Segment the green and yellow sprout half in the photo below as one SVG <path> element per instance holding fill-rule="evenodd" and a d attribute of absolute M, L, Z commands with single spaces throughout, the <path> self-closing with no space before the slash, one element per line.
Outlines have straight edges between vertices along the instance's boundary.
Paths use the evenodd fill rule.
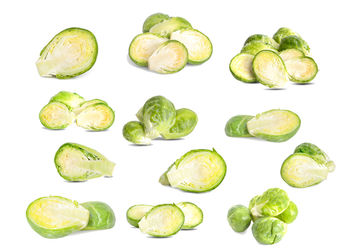
<path fill-rule="evenodd" d="M 193 29 L 191 24 L 186 19 L 179 17 L 169 17 L 167 14 L 157 13 L 148 17 L 144 22 L 142 33 L 134 37 L 129 47 L 129 57 L 136 65 L 147 67 L 152 71 L 164 74 L 174 73 L 179 71 L 184 68 L 186 64 L 202 64 L 210 58 L 212 53 L 212 45 L 208 37 L 196 29 Z"/>
<path fill-rule="evenodd" d="M 250 83 L 258 82 L 270 88 L 284 88 L 288 80 L 297 83 L 309 83 L 315 78 L 318 71 L 318 67 L 316 63 L 310 56 L 310 49 L 307 43 L 295 32 L 288 28 L 280 28 L 272 38 L 262 34 L 256 34 L 252 35 L 246 40 L 240 53 L 233 57 L 229 65 L 230 71 L 235 78 L 243 82 Z"/>

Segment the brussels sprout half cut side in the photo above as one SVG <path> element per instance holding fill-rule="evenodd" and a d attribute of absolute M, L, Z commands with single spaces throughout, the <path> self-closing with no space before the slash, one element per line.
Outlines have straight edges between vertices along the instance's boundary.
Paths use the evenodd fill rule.
<path fill-rule="evenodd" d="M 160 13 L 155 13 L 146 18 L 143 25 L 143 32 L 149 32 L 151 28 L 155 25 L 171 18 L 166 14 Z"/>
<path fill-rule="evenodd" d="M 241 51 L 241 53 L 250 54 L 254 56 L 255 55 L 261 51 L 266 50 L 270 50 L 276 52 L 277 52 L 276 48 L 271 45 L 258 41 L 253 41 L 251 42 L 250 42 L 245 45 L 244 46 Z"/>
<path fill-rule="evenodd" d="M 87 202 L 80 204 L 89 211 L 90 215 L 88 225 L 82 230 L 98 230 L 109 229 L 115 226 L 115 216 L 113 211 L 111 207 L 105 203 L 104 202 L 94 201 L 89 201 L 91 202 Z"/>
<path fill-rule="evenodd" d="M 284 62 L 288 60 L 294 59 L 301 58 L 305 57 L 305 54 L 300 50 L 293 48 L 291 49 L 287 49 L 279 53 L 280 56 Z"/>
<path fill-rule="evenodd" d="M 66 91 L 61 91 L 58 93 L 50 99 L 50 102 L 60 102 L 65 104 L 66 105 L 71 109 L 73 109 L 79 106 L 83 103 L 85 102 L 84 98 L 79 95 L 79 94 Z"/>
<path fill-rule="evenodd" d="M 77 231 L 84 229 L 88 225 L 89 217 L 89 211 L 75 201 L 70 200 L 59 196 L 49 196 L 40 198 L 32 202 L 28 207 L 26 213 L 27 220 L 30 225 L 37 233 L 46 238 L 58 238 L 63 237 Z"/>
<path fill-rule="evenodd" d="M 151 143 L 151 138 L 147 137 L 145 132 L 144 125 L 143 123 L 136 121 L 131 121 L 124 125 L 123 130 L 123 134 L 124 138 L 130 142 L 131 142 L 138 145 L 150 145 Z"/>
<path fill-rule="evenodd" d="M 253 60 L 252 67 L 253 65 L 253 71 L 255 75 L 257 80 L 262 84 L 270 88 L 283 88 L 288 80 L 288 74 L 284 63 L 280 56 L 276 53 L 272 51 L 268 50 L 263 50 L 256 54 Z"/>
<path fill-rule="evenodd" d="M 252 83 L 257 82 L 255 75 L 252 68 L 252 65 L 254 57 L 253 55 L 245 53 L 238 53 L 230 62 L 230 63 L 229 67 L 232 74 L 236 79 L 247 83 Z"/>
<path fill-rule="evenodd" d="M 110 127 L 111 127 L 114 121 L 115 117 L 114 111 L 107 105 L 104 103 L 98 103 L 88 106 L 79 113 L 76 118 L 76 122 L 77 126 L 84 128 L 88 130 L 97 131 L 101 131 L 106 130 Z"/>
<path fill-rule="evenodd" d="M 270 110 L 257 115 L 253 118 L 247 122 L 247 127 L 250 134 L 254 136 L 268 141 L 277 142 L 281 142 L 286 141 L 295 135 L 299 129 L 301 123 L 300 119 L 297 114 L 293 112 L 288 110 L 284 110 L 274 109 L 275 110 Z"/>
<path fill-rule="evenodd" d="M 52 102 L 43 107 L 39 114 L 39 119 L 43 126 L 49 129 L 63 129 L 67 127 L 71 124 L 72 124 L 75 118 L 74 113 L 70 110 L 68 106 L 62 103 L 58 102 Z"/>
<path fill-rule="evenodd" d="M 160 36 L 169 38 L 171 33 L 178 30 L 188 28 L 192 28 L 191 24 L 185 19 L 180 17 L 173 17 L 169 19 L 166 19 L 163 21 L 151 27 L 149 31 L 152 33 L 160 35 Z"/>
<path fill-rule="evenodd" d="M 316 76 L 318 72 L 318 67 L 315 61 L 310 57 L 301 57 L 303 58 L 298 58 L 286 60 L 284 63 L 285 63 L 286 69 L 289 75 L 289 79 L 294 82 L 299 83 L 308 83 L 312 81 Z"/>
<path fill-rule="evenodd" d="M 129 208 L 127 211 L 126 215 L 128 223 L 133 226 L 138 228 L 139 227 L 138 224 L 139 222 L 146 214 L 148 212 L 154 207 L 150 205 L 145 205 L 139 204 L 141 205 L 135 205 Z"/>
<path fill-rule="evenodd" d="M 266 218 L 261 218 L 254 222 L 254 223 L 252 227 L 252 232 L 255 239 L 260 243 L 269 245 L 277 243 L 281 240 L 287 231 L 287 224 L 286 224 L 282 221 L 274 217 L 264 217 Z"/>
<path fill-rule="evenodd" d="M 155 237 L 167 237 L 175 234 L 180 231 L 184 223 L 185 219 L 184 213 L 181 210 L 181 209 L 174 204 L 165 204 L 161 205 L 158 205 L 154 207 L 149 211 L 145 215 L 138 224 L 141 232 L 148 234 Z"/>
<path fill-rule="evenodd" d="M 40 76 L 49 77 L 55 77 L 61 79 L 71 78 L 82 74 L 92 68 L 96 60 L 98 52 L 98 45 L 95 36 L 90 31 L 80 28 L 69 28 L 62 31 L 55 36 L 44 48 L 41 52 L 36 64 Z"/>
<path fill-rule="evenodd" d="M 252 137 L 247 128 L 247 122 L 253 118 L 254 118 L 254 116 L 246 115 L 238 115 L 233 117 L 226 123 L 225 130 L 226 135 L 230 137 Z"/>
<path fill-rule="evenodd" d="M 199 225 L 203 222 L 203 213 L 201 209 L 196 205 L 194 203 L 188 202 L 181 202 L 176 204 L 182 211 L 184 213 L 185 219 L 181 229 L 193 229 Z"/>

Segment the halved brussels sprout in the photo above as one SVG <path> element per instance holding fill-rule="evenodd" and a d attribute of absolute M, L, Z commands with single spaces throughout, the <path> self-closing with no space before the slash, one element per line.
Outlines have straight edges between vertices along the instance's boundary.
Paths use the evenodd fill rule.
<path fill-rule="evenodd" d="M 227 219 L 232 229 L 237 232 L 244 232 L 249 226 L 251 222 L 251 216 L 249 208 L 246 207 L 242 205 L 235 205 L 229 209 L 227 216 Z"/>
<path fill-rule="evenodd" d="M 66 180 L 71 181 L 85 181 L 89 179 L 96 178 L 103 176 L 112 176 L 115 164 L 109 160 L 97 151 L 85 146 L 79 144 L 73 143 L 65 143 L 57 151 L 54 159 L 57 170 L 60 176 Z"/>
<path fill-rule="evenodd" d="M 300 35 L 288 28 L 284 27 L 280 28 L 274 35 L 273 38 L 276 42 L 280 44 L 283 38 L 294 35 L 296 36 L 300 36 Z"/>
<path fill-rule="evenodd" d="M 63 103 L 69 107 L 71 109 L 73 109 L 79 106 L 83 103 L 85 102 L 84 98 L 79 95 L 79 94 L 66 91 L 62 91 L 58 93 L 50 99 L 50 102 L 59 102 Z"/>
<path fill-rule="evenodd" d="M 192 28 L 191 24 L 185 19 L 180 17 L 171 17 L 173 18 L 163 20 L 163 21 L 152 26 L 149 31 L 152 33 L 157 34 L 161 36 L 169 38 L 171 33 L 178 30 L 186 28 Z"/>
<path fill-rule="evenodd" d="M 39 119 L 43 126 L 49 129 L 63 129 L 67 127 L 71 124 L 72 124 L 75 118 L 74 114 L 67 105 L 64 104 L 60 102 L 51 102 L 42 108 L 39 114 Z"/>
<path fill-rule="evenodd" d="M 146 214 L 148 212 L 154 207 L 150 205 L 134 205 L 127 210 L 127 219 L 128 223 L 135 227 L 139 227 L 138 224 L 139 222 Z"/>
<path fill-rule="evenodd" d="M 161 184 L 166 185 L 180 189 L 184 191 L 195 192 L 204 192 L 213 190 L 220 185 L 226 174 L 226 164 L 224 160 L 214 149 L 212 150 L 199 149 L 190 151 L 183 155 L 180 159 L 176 160 L 162 176 L 159 181 Z"/>
<path fill-rule="evenodd" d="M 301 123 L 300 119 L 297 114 L 291 111 L 287 110 L 274 109 L 262 113 L 257 115 L 252 119 L 247 122 L 247 127 L 250 134 L 254 136 L 268 141 L 277 142 L 281 142 L 286 141 L 295 135 L 299 129 Z"/>
<path fill-rule="evenodd" d="M 176 120 L 173 126 L 166 131 L 161 134 L 163 138 L 168 139 L 177 139 L 186 136 L 192 132 L 196 126 L 197 124 L 198 118 L 196 114 L 196 113 L 189 109 L 183 108 L 181 109 L 176 110 Z"/>
<path fill-rule="evenodd" d="M 255 58 L 254 56 L 252 67 L 257 80 L 262 84 L 271 88 L 280 88 L 284 87 L 288 80 L 288 74 L 285 66 L 283 61 L 280 56 L 276 53 L 270 50 L 263 50 L 256 54 Z"/>
<path fill-rule="evenodd" d="M 255 56 L 250 54 L 244 53 L 238 53 L 230 62 L 230 63 L 229 67 L 232 74 L 236 79 L 244 82 L 251 83 L 257 82 L 255 75 L 252 68 L 252 64 L 254 57 Z"/>
<path fill-rule="evenodd" d="M 184 44 L 188 51 L 188 63 L 193 64 L 201 64 L 208 60 L 211 56 L 213 51 L 212 44 L 208 37 L 199 31 L 191 28 L 186 28 L 188 29 L 183 29 L 175 31 L 176 32 L 171 33 L 170 38 L 171 40 L 175 40 L 179 41 Z"/>
<path fill-rule="evenodd" d="M 111 207 L 105 203 L 104 202 L 94 201 L 89 201 L 91 202 L 87 202 L 80 204 L 89 211 L 90 215 L 88 225 L 83 229 L 86 230 L 96 230 L 109 229 L 115 226 L 115 216 L 113 211 Z"/>
<path fill-rule="evenodd" d="M 149 211 L 147 213 L 141 220 L 138 224 L 141 232 L 157 237 L 167 237 L 175 234 L 182 229 L 181 228 L 184 223 L 185 217 L 181 209 L 174 204 L 165 204 L 159 205 L 154 207 Z"/>
<path fill-rule="evenodd" d="M 277 52 L 276 48 L 271 45 L 261 42 L 257 41 L 253 41 L 244 45 L 243 49 L 242 47 L 241 53 L 249 54 L 254 55 L 255 55 L 261 51 L 266 50 L 270 50 L 276 52 Z"/>
<path fill-rule="evenodd" d="M 181 229 L 192 229 L 196 227 L 202 223 L 203 221 L 203 213 L 201 209 L 196 205 L 194 203 L 188 202 L 181 202 L 176 204 L 182 211 L 184 213 L 185 219 Z"/>
<path fill-rule="evenodd" d="M 108 105 L 107 102 L 104 101 L 99 99 L 95 99 L 87 101 L 86 101 L 81 104 L 80 105 L 80 106 L 73 109 L 73 113 L 74 111 L 75 115 L 79 115 L 84 109 L 91 105 L 97 104 L 98 103 L 102 103 L 106 105 Z"/>
<path fill-rule="evenodd" d="M 294 59 L 301 58 L 305 57 L 305 54 L 301 51 L 297 49 L 293 48 L 291 49 L 287 49 L 279 53 L 280 56 L 283 60 L 285 62 L 288 60 Z"/>
<path fill-rule="evenodd" d="M 123 130 L 123 135 L 125 139 L 135 144 L 142 145 L 150 145 L 151 143 L 151 138 L 147 137 L 145 131 L 143 123 L 135 121 L 131 121 L 124 125 Z"/>
<path fill-rule="evenodd" d="M 238 115 L 233 117 L 226 123 L 225 130 L 226 135 L 230 137 L 252 137 L 252 136 L 248 131 L 247 126 L 247 122 L 253 118 L 255 117 L 248 115 Z"/>
<path fill-rule="evenodd" d="M 82 206 L 78 204 L 78 202 L 69 200 L 69 199 L 57 196 L 49 196 L 40 198 L 32 202 L 28 207 L 26 211 L 26 217 L 28 222 L 35 232 L 46 238 L 58 238 L 63 237 L 77 231 L 84 229 L 88 225 L 89 219 L 89 211 Z"/>
<path fill-rule="evenodd" d="M 248 37 L 244 44 L 245 45 L 251 42 L 256 41 L 271 45 L 272 46 L 276 49 L 278 49 L 279 45 L 275 40 L 271 38 L 266 35 L 260 34 L 255 34 Z"/>
<path fill-rule="evenodd" d="M 287 209 L 277 216 L 276 217 L 281 220 L 285 223 L 289 224 L 293 222 L 296 218 L 298 214 L 298 209 L 295 203 L 291 201 L 290 201 Z"/>
<path fill-rule="evenodd" d="M 41 52 L 36 64 L 40 76 L 49 77 L 55 77 L 61 79 L 71 78 L 82 74 L 91 69 L 94 64 L 95 63 L 98 51 L 98 45 L 95 36 L 90 31 L 80 28 L 68 28 L 59 33 L 47 44 Z"/>
<path fill-rule="evenodd" d="M 159 46 L 168 40 L 168 39 L 160 36 L 160 35 L 149 33 L 144 33 L 136 36 L 132 41 L 129 47 L 129 56 L 132 61 L 136 64 L 142 66 L 147 66 L 148 64 L 148 59 Z"/>
<path fill-rule="evenodd" d="M 143 25 L 143 32 L 149 32 L 151 28 L 155 25 L 171 18 L 166 14 L 160 13 L 155 13 L 146 18 Z"/>
<path fill-rule="evenodd" d="M 276 218 L 272 217 L 264 217 L 266 218 L 261 218 L 254 222 L 253 226 L 252 227 L 252 231 L 253 235 L 258 242 L 262 244 L 269 244 L 267 245 L 278 243 L 283 237 L 287 231 L 287 224 L 286 224 L 282 221 Z"/>
<path fill-rule="evenodd" d="M 179 71 L 183 69 L 187 63 L 188 59 L 188 52 L 185 46 L 181 42 L 173 40 L 169 40 L 160 45 L 153 53 L 149 58 L 148 62 L 148 66 L 149 70 L 159 73 L 165 74 L 174 73 Z"/>
<path fill-rule="evenodd" d="M 77 116 L 76 118 L 76 122 L 77 126 L 90 130 L 97 131 L 101 131 L 106 130 L 110 127 L 111 127 L 114 121 L 115 117 L 114 111 L 107 105 L 104 103 L 97 103 L 88 106 L 81 111 Z"/>
<path fill-rule="evenodd" d="M 289 75 L 290 80 L 294 82 L 301 83 L 307 83 L 312 81 L 316 76 L 318 71 L 318 67 L 315 61 L 310 57 L 301 57 L 303 58 L 298 58 L 286 60 L 285 63 L 286 69 Z"/>
<path fill-rule="evenodd" d="M 293 36 L 289 36 L 282 39 L 280 44 L 279 51 L 282 51 L 288 49 L 297 49 L 302 51 L 305 55 L 309 55 L 310 53 L 310 49 L 307 43 L 302 38 L 298 36 L 292 35 Z"/>

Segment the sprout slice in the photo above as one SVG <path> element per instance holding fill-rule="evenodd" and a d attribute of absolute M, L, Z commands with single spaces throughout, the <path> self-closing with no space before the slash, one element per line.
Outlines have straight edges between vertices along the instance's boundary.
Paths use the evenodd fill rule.
<path fill-rule="evenodd" d="M 159 35 L 154 34 L 150 33 L 144 33 L 136 36 L 132 41 L 129 47 L 129 56 L 132 61 L 136 64 L 142 66 L 147 66 L 148 64 L 148 60 L 149 58 L 153 53 L 160 45 L 168 40 L 168 39 L 164 38 Z"/>
<path fill-rule="evenodd" d="M 208 37 L 199 31 L 194 29 L 189 28 L 185 29 L 178 30 L 170 34 L 170 39 L 179 41 L 184 44 L 188 51 L 188 63 L 193 64 L 201 64 L 208 60 L 211 57 L 213 48 L 212 49 L 212 44 Z"/>
<path fill-rule="evenodd" d="M 146 18 L 143 25 L 143 32 L 149 32 L 149 31 L 153 26 L 166 20 L 170 19 L 170 18 L 167 14 L 159 13 L 155 13 Z"/>
<path fill-rule="evenodd" d="M 52 102 L 43 107 L 39 114 L 39 119 L 43 126 L 49 129 L 63 129 L 70 125 L 74 120 L 74 113 L 71 112 L 69 108 L 65 104 L 58 102 Z"/>
<path fill-rule="evenodd" d="M 188 202 L 181 202 L 176 204 L 182 211 L 184 213 L 185 219 L 184 223 L 181 229 L 192 229 L 196 227 L 203 222 L 203 213 L 201 209 L 196 205 L 194 203 Z"/>
<path fill-rule="evenodd" d="M 151 143 L 151 138 L 147 137 L 145 131 L 143 123 L 136 121 L 131 121 L 124 125 L 123 130 L 123 135 L 125 139 L 135 144 L 140 145 L 150 145 Z"/>
<path fill-rule="evenodd" d="M 316 63 L 312 58 L 308 57 L 301 57 L 303 58 L 298 58 L 290 59 L 285 61 L 285 65 L 291 81 L 299 83 L 306 83 L 310 82 L 314 79 L 317 74 L 318 70 L 318 67 Z"/>
<path fill-rule="evenodd" d="M 283 88 L 288 80 L 288 74 L 285 67 L 284 63 L 280 56 L 276 53 L 272 51 L 268 50 L 264 50 L 255 55 L 253 62 L 253 70 L 257 80 L 262 84 L 271 88 Z"/>
<path fill-rule="evenodd" d="M 69 107 L 71 109 L 73 109 L 81 105 L 85 101 L 84 98 L 79 95 L 79 94 L 66 91 L 61 91 L 58 93 L 50 99 L 50 102 L 59 102 L 63 103 Z"/>
<path fill-rule="evenodd" d="M 283 110 L 275 109 L 257 115 L 252 119 L 248 121 L 247 126 L 249 133 L 254 136 L 268 141 L 277 142 L 281 142 L 286 141 L 292 137 L 296 134 L 300 126 L 301 121 L 299 117 L 295 113 L 288 110 Z"/>
<path fill-rule="evenodd" d="M 248 115 L 238 115 L 233 117 L 226 123 L 225 130 L 226 135 L 230 137 L 252 137 L 247 128 L 247 122 L 253 118 L 255 117 Z"/>
<path fill-rule="evenodd" d="M 90 69 L 94 64 L 96 60 L 98 49 L 96 38 L 90 31 L 79 28 L 69 28 L 62 31 L 55 36 L 45 47 L 41 52 L 39 58 L 36 63 L 40 76 L 49 77 L 55 77 L 60 79 L 71 78 L 84 73 Z"/>
<path fill-rule="evenodd" d="M 157 34 L 161 36 L 169 38 L 171 33 L 180 29 L 191 28 L 192 28 L 191 24 L 185 19 L 180 17 L 173 17 L 169 19 L 167 19 L 151 27 L 149 31 L 152 33 Z"/>
<path fill-rule="evenodd" d="M 135 227 L 139 227 L 138 224 L 139 222 L 146 214 L 148 212 L 154 207 L 150 205 L 134 205 L 127 210 L 127 219 L 128 223 Z"/>
<path fill-rule="evenodd" d="M 165 204 L 163 205 L 159 205 L 152 208 L 141 220 L 138 224 L 141 232 L 157 237 L 167 237 L 175 234 L 180 231 L 185 219 L 184 215 L 180 208 L 173 204 Z"/>
<path fill-rule="evenodd" d="M 114 112 L 109 106 L 104 103 L 95 103 L 97 104 L 90 105 L 88 106 L 79 113 L 76 118 L 76 122 L 77 126 L 90 130 L 97 131 L 107 130 L 110 126 L 111 127 L 114 121 L 115 117 Z"/>
<path fill-rule="evenodd" d="M 104 202 L 94 201 L 89 201 L 91 202 L 86 202 L 81 204 L 82 206 L 88 210 L 90 215 L 88 225 L 83 229 L 86 230 L 98 230 L 109 229 L 115 226 L 115 216 L 113 211 L 111 207 L 105 203 Z"/>
<path fill-rule="evenodd" d="M 104 101 L 99 99 L 95 99 L 87 101 L 86 101 L 81 104 L 80 105 L 80 106 L 73 109 L 73 111 L 75 114 L 76 115 L 80 114 L 84 109 L 91 105 L 97 104 L 98 103 L 102 103 L 106 105 L 108 105 L 107 102 Z"/>
<path fill-rule="evenodd" d="M 285 62 L 288 60 L 299 58 L 303 58 L 305 56 L 303 52 L 297 49 L 293 48 L 291 49 L 287 49 L 279 53 L 280 56 L 283 60 Z"/>
<path fill-rule="evenodd" d="M 255 75 L 252 68 L 252 64 L 254 57 L 253 55 L 245 53 L 238 53 L 231 61 L 229 67 L 232 74 L 236 79 L 247 83 L 252 83 L 257 82 Z"/>
<path fill-rule="evenodd" d="M 148 68 L 152 71 L 164 74 L 174 73 L 179 71 L 183 69 L 187 63 L 188 59 L 188 52 L 185 46 L 181 42 L 173 40 L 169 40 L 160 45 L 149 58 L 148 63 Z"/>
<path fill-rule="evenodd" d="M 244 45 L 243 49 L 242 47 L 241 53 L 252 54 L 250 55 L 255 55 L 261 51 L 264 50 L 270 50 L 276 52 L 277 52 L 276 48 L 269 44 L 264 43 L 259 41 L 253 41 Z"/>
<path fill-rule="evenodd" d="M 89 211 L 75 201 L 70 200 L 59 196 L 51 196 L 40 198 L 32 202 L 27 208 L 26 215 L 28 222 L 33 229 L 35 231 L 42 236 L 48 238 L 59 238 L 80 230 L 87 226 L 89 219 Z"/>

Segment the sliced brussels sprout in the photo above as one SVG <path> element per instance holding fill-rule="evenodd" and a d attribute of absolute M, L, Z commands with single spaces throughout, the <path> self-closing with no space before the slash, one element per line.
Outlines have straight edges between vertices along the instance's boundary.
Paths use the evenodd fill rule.
<path fill-rule="evenodd" d="M 128 223 L 135 227 L 139 227 L 138 224 L 139 222 L 146 214 L 148 212 L 154 207 L 150 205 L 134 205 L 127 210 L 127 219 Z"/>
<path fill-rule="evenodd" d="M 57 151 L 54 159 L 57 170 L 60 176 L 66 180 L 71 181 L 85 181 L 90 179 L 97 178 L 103 176 L 112 176 L 115 164 L 98 152 L 88 147 L 79 144 L 73 143 L 65 143 Z"/>
<path fill-rule="evenodd" d="M 157 34 L 161 36 L 169 38 L 171 33 L 178 30 L 188 28 L 192 28 L 191 24 L 185 19 L 180 17 L 171 17 L 173 18 L 163 20 L 163 21 L 152 26 L 149 31 L 152 33 Z"/>
<path fill-rule="evenodd" d="M 166 185 L 180 189 L 184 191 L 195 192 L 204 192 L 213 190 L 220 185 L 226 174 L 226 164 L 224 160 L 214 149 L 212 150 L 199 149 L 197 150 L 193 150 L 188 152 L 179 159 L 175 161 L 161 177 L 159 181 L 161 184 Z"/>
<path fill-rule="evenodd" d="M 282 39 L 280 44 L 279 51 L 282 51 L 288 49 L 297 49 L 302 51 L 305 55 L 309 55 L 310 53 L 310 49 L 307 43 L 302 38 L 298 36 L 292 35 L 293 36 L 289 36 Z"/>
<path fill-rule="evenodd" d="M 271 45 L 261 42 L 257 41 L 253 41 L 244 45 L 243 49 L 242 47 L 241 53 L 249 54 L 254 55 L 255 55 L 261 51 L 266 50 L 270 50 L 276 52 L 277 52 L 276 48 Z"/>
<path fill-rule="evenodd" d="M 262 113 L 257 115 L 252 119 L 247 122 L 247 127 L 250 134 L 254 136 L 268 141 L 277 142 L 281 142 L 286 141 L 295 135 L 299 129 L 301 123 L 300 119 L 297 114 L 291 111 L 287 110 L 274 109 Z"/>
<path fill-rule="evenodd" d="M 232 229 L 237 232 L 244 232 L 249 226 L 251 222 L 251 216 L 249 208 L 246 207 L 242 205 L 235 205 L 229 209 L 227 216 L 227 219 Z"/>
<path fill-rule="evenodd" d="M 147 137 L 145 131 L 143 123 L 136 121 L 131 121 L 124 125 L 123 130 L 123 135 L 125 139 L 135 144 L 142 145 L 150 145 L 151 143 L 151 138 Z"/>
<path fill-rule="evenodd" d="M 255 34 L 248 37 L 244 44 L 245 45 L 251 42 L 256 41 L 264 43 L 272 46 L 276 49 L 278 49 L 279 45 L 275 40 L 271 38 L 266 35 L 260 34 Z"/>
<path fill-rule="evenodd" d="M 75 201 L 69 200 L 69 199 L 57 196 L 49 196 L 40 198 L 32 202 L 28 207 L 26 211 L 26 217 L 28 222 L 33 229 L 35 231 L 40 235 L 46 238 L 58 238 L 63 237 L 77 231 L 84 229 L 88 225 L 89 219 L 89 211 Z"/>
<path fill-rule="evenodd" d="M 300 35 L 288 28 L 284 27 L 281 28 L 274 34 L 273 39 L 279 44 L 280 44 L 283 38 L 294 35 L 296 36 L 300 36 Z"/>
<path fill-rule="evenodd" d="M 284 63 L 280 56 L 276 53 L 272 51 L 268 50 L 261 51 L 254 57 L 252 65 L 253 71 L 255 75 L 257 80 L 262 84 L 270 88 L 283 88 L 288 80 L 288 74 Z"/>
<path fill-rule="evenodd" d="M 149 32 L 151 28 L 155 25 L 171 18 L 166 14 L 160 13 L 155 13 L 146 18 L 143 25 L 143 32 Z"/>
<path fill-rule="evenodd" d="M 77 116 L 76 118 L 76 122 L 77 126 L 90 130 L 97 131 L 101 131 L 106 130 L 110 127 L 111 127 L 114 121 L 115 117 L 114 111 L 107 105 L 104 103 L 97 103 L 88 106 L 81 111 Z"/>
<path fill-rule="evenodd" d="M 160 35 L 149 33 L 144 33 L 136 36 L 132 41 L 129 47 L 129 56 L 132 61 L 136 64 L 142 66 L 147 66 L 148 64 L 148 59 L 159 46 L 168 40 L 168 39 L 160 36 Z"/>
<path fill-rule="evenodd" d="M 42 108 L 39 114 L 39 119 L 43 126 L 49 129 L 63 129 L 67 127 L 71 124 L 72 124 L 75 118 L 74 113 L 70 110 L 68 106 L 62 103 L 58 102 L 51 102 Z"/>
<path fill-rule="evenodd" d="M 318 71 L 318 67 L 315 61 L 310 57 L 301 57 L 303 58 L 298 58 L 292 59 L 285 61 L 285 63 L 286 69 L 289 75 L 289 79 L 294 82 L 301 83 L 307 83 L 312 81 L 316 76 Z"/>
<path fill-rule="evenodd" d="M 297 49 L 293 48 L 291 49 L 287 49 L 279 53 L 280 56 L 283 60 L 285 62 L 288 60 L 294 59 L 301 58 L 305 57 L 305 54 L 301 51 Z"/>
<path fill-rule="evenodd" d="M 255 117 L 248 115 L 238 115 L 233 117 L 226 123 L 225 130 L 226 135 L 230 137 L 252 137 L 252 136 L 248 131 L 247 126 L 247 122 L 253 118 Z"/>
<path fill-rule="evenodd" d="M 185 46 L 181 42 L 173 40 L 169 40 L 160 45 L 149 58 L 148 63 L 148 68 L 152 71 L 159 73 L 166 74 L 175 73 L 183 69 L 187 63 L 188 59 L 188 52 Z"/>
<path fill-rule="evenodd" d="M 208 60 L 211 57 L 213 49 L 212 44 L 208 37 L 199 31 L 191 28 L 186 28 L 188 29 L 183 29 L 175 31 L 176 32 L 171 33 L 170 38 L 171 40 L 175 40 L 179 41 L 184 44 L 188 51 L 188 63 L 193 64 L 201 64 Z"/>
<path fill-rule="evenodd" d="M 115 216 L 113 211 L 111 207 L 107 204 L 103 202 L 95 201 L 89 201 L 91 202 L 87 202 L 80 204 L 89 211 L 90 215 L 88 225 L 83 229 L 86 230 L 98 230 L 109 229 L 115 226 Z"/>
<path fill-rule="evenodd" d="M 192 132 L 196 126 L 198 121 L 198 117 L 197 117 L 196 113 L 189 109 L 183 108 L 181 109 L 176 110 L 176 120 L 174 125 L 166 131 L 161 134 L 163 138 L 168 139 L 177 139 L 186 136 Z"/>
<path fill-rule="evenodd" d="M 71 78 L 82 74 L 91 69 L 95 62 L 98 52 L 98 45 L 95 36 L 90 31 L 80 28 L 68 28 L 59 33 L 47 44 L 41 52 L 36 64 L 40 76 L 49 77 L 55 77 L 61 79 Z"/>
<path fill-rule="evenodd" d="M 291 201 L 290 200 L 288 208 L 276 217 L 285 223 L 289 224 L 293 222 L 296 218 L 298 214 L 298 209 L 295 203 Z"/>
<path fill-rule="evenodd" d="M 252 68 L 252 64 L 254 57 L 253 55 L 245 53 L 238 53 L 230 62 L 230 63 L 229 67 L 232 74 L 236 79 L 244 82 L 251 83 L 257 82 L 255 75 Z"/>
<path fill-rule="evenodd" d="M 175 234 L 180 231 L 185 221 L 185 217 L 181 209 L 174 204 L 164 204 L 153 207 L 150 211 L 148 211 L 138 224 L 139 228 L 140 228 L 141 232 L 157 237 L 167 237 Z"/>
<path fill-rule="evenodd" d="M 92 100 L 86 101 L 82 103 L 79 107 L 74 108 L 73 111 L 76 114 L 74 115 L 79 115 L 84 109 L 91 105 L 97 104 L 98 103 L 102 103 L 106 105 L 108 105 L 107 102 L 104 101 L 99 99 L 94 99 Z"/>
<path fill-rule="evenodd" d="M 252 227 L 252 231 L 253 235 L 258 242 L 262 244 L 266 244 L 269 245 L 277 243 L 281 240 L 287 231 L 287 224 L 286 224 L 282 221 L 276 218 L 272 217 L 265 217 L 259 219 L 255 221 Z"/>
<path fill-rule="evenodd" d="M 198 206 L 193 203 L 189 202 L 181 202 L 176 204 L 182 211 L 184 213 L 185 219 L 181 229 L 193 229 L 199 225 L 203 222 L 203 213 L 201 209 Z"/>
<path fill-rule="evenodd" d="M 79 95 L 79 94 L 66 91 L 62 91 L 58 93 L 50 99 L 50 102 L 59 102 L 63 103 L 69 107 L 71 109 L 73 109 L 79 106 L 83 103 L 85 102 L 84 98 Z"/>

